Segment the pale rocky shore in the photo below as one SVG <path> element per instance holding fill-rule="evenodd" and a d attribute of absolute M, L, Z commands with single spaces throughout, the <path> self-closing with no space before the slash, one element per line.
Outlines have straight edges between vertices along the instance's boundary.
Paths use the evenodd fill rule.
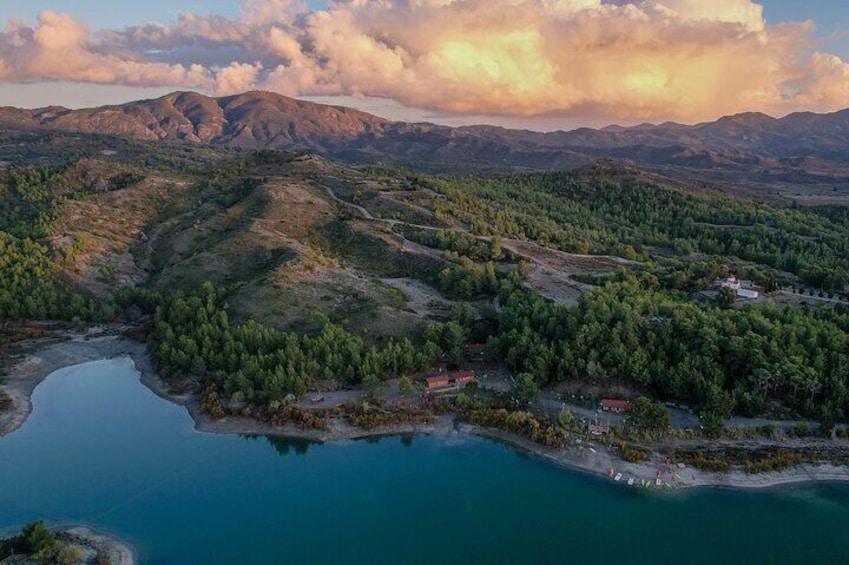
<path fill-rule="evenodd" d="M 34 390 L 48 375 L 62 368 L 97 360 L 127 356 L 131 358 L 142 375 L 154 373 L 144 344 L 120 336 L 110 335 L 98 335 L 93 332 L 85 334 L 71 334 L 66 340 L 36 347 L 30 354 L 10 368 L 6 377 L 0 377 L 0 389 L 9 396 L 13 404 L 12 409 L 0 414 L 0 437 L 9 434 L 23 425 L 32 410 L 31 397 Z"/>
<path fill-rule="evenodd" d="M 134 565 L 137 561 L 133 548 L 119 538 L 92 529 L 86 526 L 77 525 L 52 528 L 62 543 L 75 546 L 79 551 L 79 563 L 97 563 L 99 557 L 105 557 L 111 565 Z M 23 556 L 17 555 L 5 559 L 3 563 L 22 565 L 28 565 L 32 563 L 42 563 Z"/>
<path fill-rule="evenodd" d="M 118 538 L 105 533 L 96 531 L 86 526 L 75 525 L 61 528 L 58 531 L 67 535 L 85 550 L 106 556 L 111 565 L 134 565 L 137 561 L 133 548 Z"/>
<path fill-rule="evenodd" d="M 145 344 L 120 336 L 75 335 L 69 340 L 36 348 L 24 359 L 12 368 L 0 387 L 13 399 L 13 410 L 0 416 L 0 436 L 10 433 L 22 425 L 31 411 L 30 397 L 34 389 L 46 376 L 60 368 L 91 361 L 125 356 L 131 358 L 140 374 L 141 382 L 159 396 L 186 408 L 194 420 L 196 429 L 202 432 L 222 434 L 268 435 L 321 442 L 345 440 L 388 435 L 421 434 L 444 436 L 455 434 L 479 436 L 501 441 L 558 465 L 606 477 L 621 473 L 620 483 L 625 486 L 630 478 L 635 479 L 635 487 L 650 481 L 652 490 L 672 490 L 697 487 L 764 488 L 800 483 L 822 481 L 849 482 L 849 467 L 828 464 L 799 466 L 779 472 L 756 474 L 734 471 L 727 473 L 713 473 L 671 464 L 657 453 L 645 462 L 631 463 L 623 461 L 603 444 L 584 442 L 571 444 L 561 449 L 546 448 L 515 434 L 458 422 L 452 414 L 440 416 L 432 423 L 383 427 L 366 431 L 352 426 L 340 418 L 330 418 L 327 430 L 303 430 L 293 425 L 275 426 L 250 418 L 229 416 L 215 421 L 202 413 L 194 395 L 173 395 L 154 370 Z M 655 484 L 659 477 L 662 485 Z"/>
<path fill-rule="evenodd" d="M 589 443 L 568 446 L 562 449 L 545 448 L 521 436 L 475 426 L 461 425 L 461 432 L 503 441 L 560 466 L 590 473 L 614 481 L 610 474 L 621 474 L 620 484 L 626 487 L 629 478 L 635 479 L 635 488 L 640 488 L 641 480 L 651 482 L 650 490 L 675 490 L 702 487 L 759 489 L 814 482 L 849 482 L 849 467 L 828 464 L 814 465 L 801 465 L 778 472 L 751 474 L 739 470 L 723 473 L 706 472 L 690 467 L 679 468 L 675 463 L 667 463 L 662 456 L 655 454 L 647 461 L 636 463 L 627 462 L 616 456 L 604 445 Z M 657 478 L 661 478 L 661 487 L 656 486 Z"/>

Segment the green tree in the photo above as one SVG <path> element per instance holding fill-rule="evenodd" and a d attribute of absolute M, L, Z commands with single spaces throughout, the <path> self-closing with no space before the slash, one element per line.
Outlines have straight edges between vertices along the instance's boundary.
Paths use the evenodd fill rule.
<path fill-rule="evenodd" d="M 465 333 L 461 325 L 455 321 L 451 321 L 444 326 L 444 331 L 442 336 L 444 349 L 450 352 L 451 360 L 455 363 L 461 363 L 464 359 L 466 348 L 466 338 Z"/>
<path fill-rule="evenodd" d="M 723 308 L 729 308 L 735 303 L 736 299 L 736 293 L 733 289 L 726 287 L 722 287 L 718 292 L 716 298 L 717 305 Z"/>
<path fill-rule="evenodd" d="M 531 269 L 531 265 L 527 261 L 521 260 L 517 269 L 517 273 L 520 278 L 524 280 L 529 276 Z"/>
<path fill-rule="evenodd" d="M 574 420 L 574 415 L 571 410 L 567 408 L 560 411 L 558 416 L 558 420 L 559 424 L 563 427 L 568 427 Z"/>
<path fill-rule="evenodd" d="M 38 559 L 48 557 L 56 547 L 57 541 L 55 534 L 48 529 L 42 520 L 38 520 L 27 524 L 23 527 L 20 538 L 21 549 L 27 553 Z"/>
<path fill-rule="evenodd" d="M 365 376 L 362 382 L 362 389 L 365 395 L 371 398 L 376 397 L 380 392 L 382 388 L 382 383 L 378 377 L 372 373 Z"/>
<path fill-rule="evenodd" d="M 656 430 L 664 430 L 670 427 L 671 421 L 669 412 L 663 404 L 659 402 L 653 401 L 647 397 L 641 396 L 634 400 L 631 404 L 628 414 L 630 424 L 636 428 Z"/>
<path fill-rule="evenodd" d="M 513 398 L 522 403 L 529 403 L 536 399 L 540 394 L 540 390 L 532 374 L 528 373 L 521 373 L 514 378 L 510 388 L 510 393 Z"/>
<path fill-rule="evenodd" d="M 722 415 L 720 413 L 713 411 L 700 412 L 699 418 L 705 433 L 708 437 L 717 438 L 721 436 L 724 430 L 724 424 Z"/>
<path fill-rule="evenodd" d="M 413 394 L 414 390 L 413 385 L 411 381 L 408 377 L 404 376 L 399 380 L 398 389 L 398 394 L 403 397 Z"/>
<path fill-rule="evenodd" d="M 502 237 L 497 235 L 492 238 L 492 258 L 494 261 L 498 261 L 502 258 L 503 254 L 502 245 Z"/>
<path fill-rule="evenodd" d="M 451 318 L 462 326 L 464 327 L 468 327 L 472 325 L 478 317 L 477 313 L 469 303 L 465 302 L 458 302 L 452 307 L 451 314 Z"/>

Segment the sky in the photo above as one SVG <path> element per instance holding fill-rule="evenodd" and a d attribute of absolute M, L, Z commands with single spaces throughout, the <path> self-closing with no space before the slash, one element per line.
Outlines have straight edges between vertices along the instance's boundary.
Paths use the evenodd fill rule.
<path fill-rule="evenodd" d="M 216 96 L 256 89 L 269 90 L 309 100 L 354 106 L 388 118 L 458 125 L 482 123 L 541 130 L 665 121 L 693 123 L 747 110 L 782 115 L 795 111 L 834 111 L 849 106 L 849 13 L 842 0 L 371 0 L 156 0 L 117 2 L 113 0 L 0 0 L 0 105 L 84 107 L 154 97 L 176 90 L 194 90 Z"/>

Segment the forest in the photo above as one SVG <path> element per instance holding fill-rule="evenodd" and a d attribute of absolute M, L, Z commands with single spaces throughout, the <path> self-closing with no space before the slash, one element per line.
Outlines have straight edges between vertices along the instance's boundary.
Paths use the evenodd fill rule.
<path fill-rule="evenodd" d="M 426 277 L 457 303 L 451 317 L 423 323 L 417 337 L 366 339 L 316 313 L 315 332 L 278 330 L 234 315 L 227 302 L 234 289 L 207 285 L 181 292 L 144 286 L 123 289 L 106 299 L 98 299 L 69 283 L 65 253 L 50 243 L 62 230 L 62 204 L 67 198 L 88 198 L 103 190 L 117 190 L 141 181 L 144 171 L 126 167 L 96 186 L 79 182 L 74 164 L 0 168 L 0 319 L 46 319 L 89 322 L 114 320 L 136 307 L 150 316 L 151 344 L 157 368 L 166 379 L 193 381 L 213 396 L 265 405 L 308 391 L 319 379 L 336 378 L 349 385 L 372 384 L 426 370 L 442 362 L 462 364 L 466 343 L 487 341 L 487 351 L 516 375 L 529 375 L 540 388 L 572 380 L 606 386 L 624 384 L 655 399 L 685 402 L 696 408 L 708 426 L 730 415 L 800 415 L 829 424 L 849 418 L 849 312 L 845 306 L 789 308 L 769 304 L 732 308 L 694 299 L 692 293 L 727 275 L 729 262 L 740 261 L 738 274 L 753 276 L 770 292 L 789 271 L 800 281 L 833 292 L 845 289 L 849 260 L 849 214 L 832 208 L 784 209 L 710 193 L 696 194 L 658 187 L 602 167 L 580 171 L 468 177 L 416 177 L 416 182 L 446 196 L 434 200 L 435 213 L 469 226 L 473 234 L 396 225 L 409 239 L 442 251 L 447 262 Z M 530 268 L 502 249 L 502 238 L 523 238 L 568 251 L 614 254 L 644 261 L 642 268 L 585 279 L 596 287 L 572 307 L 556 305 L 523 285 Z M 251 174 L 249 160 L 237 159 L 193 178 L 208 205 L 226 209 L 263 181 Z"/>
<path fill-rule="evenodd" d="M 469 225 L 473 233 L 531 240 L 569 252 L 618 255 L 627 259 L 647 259 L 657 250 L 673 251 L 679 257 L 697 253 L 734 260 L 743 260 L 794 274 L 806 285 L 840 292 L 849 282 L 849 217 L 828 207 L 805 209 L 782 208 L 719 194 L 686 192 L 652 183 L 622 169 L 599 165 L 584 170 L 485 176 L 441 177 L 420 181 L 447 198 L 435 200 L 436 213 L 456 218 Z"/>
<path fill-rule="evenodd" d="M 509 281 L 502 285 L 502 303 L 497 334 L 490 337 L 488 348 L 498 351 L 511 371 L 532 373 L 541 386 L 572 380 L 604 384 L 625 383 L 656 398 L 686 402 L 697 408 L 705 422 L 718 422 L 734 413 L 750 416 L 768 414 L 772 408 L 784 406 L 799 414 L 829 424 L 846 419 L 849 410 L 849 310 L 845 307 L 810 309 L 764 305 L 725 310 L 711 303 L 689 301 L 685 295 L 657 289 L 651 277 L 628 276 L 623 282 L 609 282 L 582 296 L 578 307 L 560 307 Z"/>
<path fill-rule="evenodd" d="M 37 167 L 23 166 L 0 168 L 0 318 L 22 318 L 96 321 L 112 319 L 116 313 L 113 301 L 96 301 L 84 293 L 72 289 L 63 276 L 64 257 L 60 251 L 52 249 L 42 240 L 58 231 L 60 220 L 58 212 L 69 188 L 62 174 L 63 168 L 48 166 Z"/>
<path fill-rule="evenodd" d="M 119 303 L 139 306 L 153 315 L 153 344 L 157 369 L 167 379 L 198 379 L 203 389 L 211 385 L 228 398 L 235 397 L 261 406 L 282 401 L 290 394 L 302 395 L 319 379 L 337 379 L 350 385 L 358 385 L 370 379 L 380 381 L 428 369 L 446 352 L 464 351 L 465 333 L 457 322 L 431 324 L 426 329 L 424 343 L 416 349 L 408 339 L 389 339 L 382 343 L 366 344 L 363 339 L 324 318 L 318 332 L 310 334 L 280 331 L 249 321 L 239 324 L 231 323 L 225 301 L 226 291 L 205 282 L 198 294 L 166 293 L 142 290 L 128 290 L 121 293 Z"/>
<path fill-rule="evenodd" d="M 685 295 L 659 289 L 651 275 L 626 277 L 621 281 L 612 281 L 583 296 L 578 307 L 557 306 L 523 287 L 517 271 L 497 279 L 503 305 L 487 340 L 487 350 L 501 358 L 514 374 L 530 374 L 541 388 L 569 380 L 608 386 L 624 383 L 655 398 L 689 403 L 697 409 L 706 424 L 719 422 L 735 413 L 748 416 L 766 415 L 779 408 L 829 424 L 845 420 L 849 410 L 849 308 L 807 309 L 765 306 L 726 310 L 707 302 L 690 302 Z M 205 284 L 202 295 L 135 293 L 131 300 L 154 312 L 156 359 L 159 370 L 168 378 L 201 377 L 219 387 L 224 395 L 240 397 L 260 405 L 282 399 L 289 393 L 302 394 L 318 379 L 335 377 L 353 385 L 370 378 L 384 380 L 428 369 L 444 354 L 459 364 L 472 331 L 480 331 L 476 317 L 455 308 L 456 321 L 429 324 L 417 346 L 405 339 L 370 345 L 327 320 L 316 334 L 282 332 L 253 323 L 230 324 L 223 292 Z"/>

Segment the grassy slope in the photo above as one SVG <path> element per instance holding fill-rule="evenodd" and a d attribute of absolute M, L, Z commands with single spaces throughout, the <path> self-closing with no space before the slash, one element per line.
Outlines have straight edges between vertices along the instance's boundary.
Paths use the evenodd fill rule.
<path fill-rule="evenodd" d="M 306 328 L 314 326 L 317 311 L 366 336 L 416 335 L 423 317 L 411 311 L 403 295 L 380 280 L 384 277 L 416 276 L 432 282 L 445 263 L 433 254 L 412 252 L 378 220 L 365 220 L 358 211 L 331 198 L 324 183 L 364 194 L 366 199 L 381 200 L 379 191 L 408 183 L 404 177 L 396 174 L 376 182 L 359 170 L 313 158 L 292 161 L 290 156 L 280 155 L 248 159 L 248 165 L 236 175 L 216 182 L 195 171 L 176 171 L 167 167 L 143 168 L 144 181 L 124 189 L 69 198 L 61 205 L 62 233 L 51 242 L 74 251 L 66 272 L 76 284 L 103 297 L 117 286 L 146 283 L 154 287 L 193 289 L 206 280 L 236 289 L 230 300 L 237 316 L 282 328 Z M 409 216 L 420 222 L 434 221 L 428 213 L 387 199 L 395 217 Z M 98 158 L 97 164 L 105 174 L 124 165 L 114 159 Z"/>

